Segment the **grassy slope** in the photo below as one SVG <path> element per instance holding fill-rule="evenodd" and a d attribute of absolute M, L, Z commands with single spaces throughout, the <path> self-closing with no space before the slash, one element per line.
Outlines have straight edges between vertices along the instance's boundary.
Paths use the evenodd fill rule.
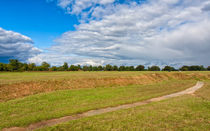
<path fill-rule="evenodd" d="M 100 108 L 109 106 L 113 106 L 121 104 L 130 103 L 137 101 L 148 99 L 154 97 L 160 96 L 185 89 L 190 87 L 196 83 L 192 80 L 169 80 L 171 81 L 166 81 L 154 84 L 146 85 L 141 85 L 121 87 L 98 88 L 82 89 L 69 90 L 57 91 L 49 93 L 44 93 L 30 96 L 19 99 L 12 100 L 5 102 L 0 102 L 0 129 L 7 127 L 18 126 L 24 126 L 34 122 L 37 122 L 42 120 L 54 118 L 86 111 L 88 110 Z"/>
<path fill-rule="evenodd" d="M 106 71 L 100 72 L 88 72 L 79 71 L 75 72 L 0 72 L 0 85 L 3 84 L 10 84 L 23 82 L 34 81 L 42 81 L 56 79 L 56 80 L 61 79 L 68 79 L 85 78 L 92 78 L 96 77 L 98 78 L 105 77 L 109 77 L 126 76 L 130 76 L 144 74 L 148 73 L 149 72 L 134 72 L 136 71 L 130 72 L 104 72 Z M 154 73 L 155 72 L 151 72 L 149 73 Z"/>
<path fill-rule="evenodd" d="M 42 81 L 56 79 L 56 80 L 61 79 L 61 80 L 66 79 L 88 78 L 101 78 L 112 77 L 135 76 L 145 74 L 152 74 L 156 73 L 163 74 L 168 74 L 179 73 L 177 72 L 169 72 L 171 73 L 166 72 L 144 71 L 125 71 L 121 72 L 115 71 L 108 72 L 104 71 L 92 72 L 86 72 L 81 71 L 77 72 L 0 72 L 0 85 L 5 84 L 10 84 L 23 82 L 34 81 Z M 196 72 L 191 71 L 189 72 L 180 72 L 183 74 L 192 74 L 194 73 L 199 74 L 197 73 L 204 74 L 210 74 L 210 72 L 206 71 L 207 72 L 200 72 L 196 71 Z"/>
<path fill-rule="evenodd" d="M 61 130 L 70 130 L 74 131 L 79 130 L 98 130 L 102 131 L 113 130 L 120 130 L 118 131 L 127 130 L 155 130 L 153 131 L 162 130 L 177 130 L 200 131 L 198 130 L 205 131 L 209 131 L 210 129 L 210 81 L 205 81 L 205 87 L 200 89 L 193 95 L 187 95 L 159 102 L 153 103 L 143 106 L 114 112 L 96 116 L 84 118 L 55 126 L 41 129 L 42 130 L 54 130 L 52 131 Z"/>
<path fill-rule="evenodd" d="M 13 99 L 27 96 L 40 93 L 66 89 L 86 88 L 107 87 L 118 86 L 139 85 L 157 82 L 173 78 L 166 74 L 160 73 L 157 75 L 152 72 L 148 73 L 144 72 L 0 72 L 0 102 L 7 101 Z M 159 74 L 164 74 L 160 76 Z M 153 74 L 155 75 L 148 75 Z"/>
<path fill-rule="evenodd" d="M 21 98 L 27 96 L 41 93 L 46 92 L 50 92 L 59 90 L 70 89 L 87 88 L 110 87 L 122 86 L 139 85 L 145 85 L 174 79 L 179 80 L 185 80 L 194 79 L 192 80 L 206 79 L 210 78 L 210 72 L 134 72 L 109 72 L 103 71 L 101 72 L 0 72 L 0 102 L 7 101 L 12 99 Z"/>

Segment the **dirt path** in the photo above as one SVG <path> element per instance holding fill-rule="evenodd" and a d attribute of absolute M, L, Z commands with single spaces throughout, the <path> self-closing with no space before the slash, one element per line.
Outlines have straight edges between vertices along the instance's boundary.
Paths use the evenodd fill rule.
<path fill-rule="evenodd" d="M 52 126 L 57 124 L 69 121 L 74 120 L 85 117 L 92 116 L 109 112 L 116 111 L 122 109 L 126 109 L 143 105 L 153 102 L 159 101 L 175 97 L 187 94 L 192 94 L 197 90 L 203 86 L 205 84 L 202 82 L 196 82 L 198 83 L 194 86 L 183 91 L 175 93 L 172 94 L 159 97 L 150 99 L 145 101 L 137 102 L 135 103 L 122 105 L 114 107 L 102 108 L 104 109 L 91 110 L 83 113 L 70 116 L 61 117 L 61 118 L 54 119 L 43 121 L 36 123 L 31 124 L 27 127 L 23 128 L 18 127 L 6 128 L 2 130 L 4 131 L 29 131 L 44 127 L 48 126 Z"/>

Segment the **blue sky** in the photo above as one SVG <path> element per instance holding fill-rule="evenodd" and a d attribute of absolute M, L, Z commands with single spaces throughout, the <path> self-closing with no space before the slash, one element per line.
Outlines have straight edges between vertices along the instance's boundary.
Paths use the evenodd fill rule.
<path fill-rule="evenodd" d="M 11 58 L 16 58 L 24 62 L 39 64 L 44 61 L 48 62 L 52 65 L 62 65 L 65 61 L 70 64 L 93 65 L 103 65 L 107 64 L 118 65 L 134 65 L 143 64 L 147 66 L 154 65 L 172 65 L 176 66 L 185 65 L 210 65 L 210 62 L 205 60 L 210 57 L 210 37 L 210 0 L 118 0 L 0 0 L 0 62 L 6 62 Z"/>
<path fill-rule="evenodd" d="M 74 30 L 74 25 L 79 23 L 76 17 L 77 16 L 66 14 L 64 10 L 61 8 L 57 6 L 55 2 L 47 2 L 44 0 L 1 0 L 0 3 L 0 17 L 2 18 L 0 21 L 0 27 L 1 27 L 7 30 L 11 30 L 22 34 L 31 37 L 34 42 L 35 46 L 42 48 L 48 47 L 52 44 L 54 39 L 59 36 L 63 33 L 70 30 Z"/>

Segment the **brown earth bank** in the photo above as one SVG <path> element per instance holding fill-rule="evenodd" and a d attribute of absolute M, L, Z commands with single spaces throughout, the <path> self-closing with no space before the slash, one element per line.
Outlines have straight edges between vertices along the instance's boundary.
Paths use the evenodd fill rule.
<path fill-rule="evenodd" d="M 0 84 L 0 102 L 7 101 L 12 99 L 19 98 L 26 96 L 45 92 L 49 92 L 59 90 L 72 89 L 87 88 L 108 87 L 118 86 L 139 85 L 150 84 L 174 79 L 183 80 L 187 80 L 191 79 L 200 80 L 210 79 L 210 73 L 195 73 L 173 72 L 169 72 L 167 73 L 152 73 L 144 74 L 129 76 L 110 76 L 106 77 L 90 76 L 86 78 L 85 77 L 77 78 L 52 79 L 44 80 L 31 81 L 14 83 L 10 84 Z"/>

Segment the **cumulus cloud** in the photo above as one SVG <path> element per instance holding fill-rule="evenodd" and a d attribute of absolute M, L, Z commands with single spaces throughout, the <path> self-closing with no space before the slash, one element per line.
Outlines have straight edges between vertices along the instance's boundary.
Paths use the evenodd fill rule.
<path fill-rule="evenodd" d="M 202 9 L 204 11 L 210 11 L 210 2 L 206 4 Z"/>
<path fill-rule="evenodd" d="M 116 3 L 110 0 L 105 6 L 94 7 L 95 17 L 101 19 L 91 19 L 87 18 L 89 22 L 80 24 L 76 27 L 76 31 L 70 31 L 65 33 L 59 38 L 54 41 L 58 44 L 51 46 L 50 51 L 60 55 L 61 56 L 68 55 L 73 58 L 78 58 L 78 60 L 71 63 L 79 63 L 80 59 L 82 64 L 91 60 L 96 63 L 103 64 L 111 63 L 112 64 L 125 64 L 129 65 L 136 64 L 144 64 L 148 65 L 153 64 L 163 65 L 170 64 L 199 64 L 210 65 L 210 62 L 206 60 L 210 55 L 209 51 L 210 49 L 210 15 L 208 10 L 209 0 L 190 0 L 186 1 L 174 0 L 150 0 L 144 3 L 138 3 L 131 0 L 130 2 L 121 4 L 120 3 Z M 86 8 L 91 7 L 92 5 L 85 4 L 84 9 L 81 5 L 79 12 Z M 66 8 L 71 7 L 73 13 L 75 13 L 71 2 L 64 7 Z M 55 58 L 55 62 L 60 60 Z M 47 53 L 43 56 L 47 57 Z M 40 55 L 40 59 L 44 58 Z M 77 5 L 75 2 L 73 6 Z M 84 0 L 87 2 L 90 0 Z"/>
<path fill-rule="evenodd" d="M 78 14 L 82 12 L 84 10 L 91 7 L 95 7 L 97 4 L 100 5 L 104 5 L 109 4 L 114 2 L 116 0 L 58 0 L 58 6 L 59 6 L 65 9 L 69 9 L 70 13 L 74 13 Z"/>
<path fill-rule="evenodd" d="M 112 5 L 118 1 L 119 0 L 54 0 L 57 1 L 57 5 L 62 8 L 66 11 L 66 13 L 73 15 L 77 15 L 81 23 L 82 22 L 88 22 L 88 20 L 95 19 L 100 19 L 100 16 L 104 16 L 106 14 L 110 14 L 111 11 L 112 13 L 114 8 L 109 8 L 114 6 Z M 48 1 L 50 0 L 46 0 Z"/>
<path fill-rule="evenodd" d="M 1 28 L 0 29 L 0 58 L 6 58 L 4 57 L 11 58 L 16 58 L 20 60 L 25 61 L 29 58 L 34 56 L 42 52 L 41 51 L 41 50 L 33 46 L 33 42 L 32 39 L 19 33 L 14 32 L 12 31 L 8 31 Z"/>

